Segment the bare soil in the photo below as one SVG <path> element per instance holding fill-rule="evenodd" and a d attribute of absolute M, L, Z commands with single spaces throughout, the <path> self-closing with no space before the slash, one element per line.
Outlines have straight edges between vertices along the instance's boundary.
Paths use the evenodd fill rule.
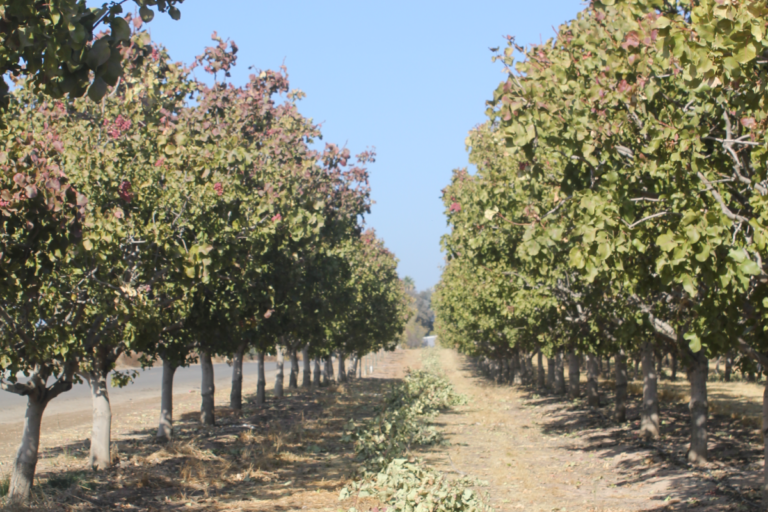
<path fill-rule="evenodd" d="M 466 474 L 487 482 L 488 486 L 477 490 L 488 492 L 490 502 L 498 511 L 587 511 L 696 510 L 701 511 L 760 510 L 759 488 L 762 471 L 762 439 L 754 427 L 725 414 L 714 414 L 709 419 L 710 462 L 704 468 L 691 468 L 685 459 L 688 442 L 688 407 L 677 399 L 662 405 L 662 439 L 655 442 L 646 442 L 639 437 L 639 397 L 631 396 L 628 413 L 630 423 L 619 425 L 611 420 L 613 407 L 612 394 L 607 388 L 601 389 L 603 407 L 591 411 L 582 400 L 570 401 L 533 390 L 494 384 L 479 374 L 469 360 L 449 350 L 441 350 L 442 367 L 457 390 L 469 396 L 469 404 L 444 413 L 437 421 L 451 445 L 428 452 L 428 461 L 445 473 Z M 723 389 L 718 389 L 721 400 L 726 400 Z"/>
<path fill-rule="evenodd" d="M 351 506 L 338 501 L 339 491 L 354 475 L 357 468 L 352 444 L 342 438 L 349 420 L 358 425 L 370 417 L 392 383 L 404 376 L 406 352 L 399 351 L 382 355 L 372 375 L 351 382 L 312 390 L 286 390 L 286 397 L 278 400 L 269 394 L 266 407 L 257 408 L 247 394 L 241 418 L 225 407 L 216 407 L 217 426 L 206 429 L 198 424 L 199 395 L 193 394 L 174 401 L 175 437 L 172 443 L 160 444 L 155 441 L 156 424 L 155 405 L 136 403 L 117 413 L 113 426 L 113 469 L 94 473 L 88 467 L 88 426 L 74 421 L 59 428 L 48 427 L 43 436 L 32 507 L 20 509 L 7 507 L 2 510 L 59 511 L 65 512 L 106 510 L 287 511 L 301 510 L 334 511 Z M 0 454 L 0 481 L 7 480 L 14 451 L 6 447 Z M 229 388 L 216 392 L 216 404 L 228 404 Z M 364 511 L 377 505 L 360 501 Z"/>

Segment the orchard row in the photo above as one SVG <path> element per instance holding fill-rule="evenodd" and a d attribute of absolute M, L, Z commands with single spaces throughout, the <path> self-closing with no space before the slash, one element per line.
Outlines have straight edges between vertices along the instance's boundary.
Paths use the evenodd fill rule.
<path fill-rule="evenodd" d="M 687 457 L 694 465 L 707 461 L 707 360 L 740 350 L 746 369 L 768 368 L 768 275 L 766 271 L 768 228 L 768 90 L 768 9 L 764 2 L 745 0 L 659 1 L 597 0 L 558 30 L 553 40 L 525 49 L 508 36 L 508 46 L 493 58 L 507 65 L 509 74 L 487 106 L 488 121 L 471 132 L 466 142 L 477 174 L 457 170 L 443 197 L 451 231 L 442 241 L 449 259 L 435 297 L 438 333 L 442 344 L 491 360 L 496 367 L 538 350 L 553 361 L 555 387 L 564 393 L 562 359 L 566 354 L 576 375 L 580 353 L 587 356 L 590 401 L 597 406 L 597 357 L 616 357 L 617 420 L 625 421 L 626 355 L 642 356 L 645 390 L 642 430 L 651 438 L 660 435 L 653 354 L 674 354 L 690 379 L 691 442 Z M 763 412 L 768 419 L 768 393 Z"/>
<path fill-rule="evenodd" d="M 82 379 L 89 383 L 93 396 L 94 421 L 90 460 L 95 470 L 109 467 L 111 419 L 107 379 L 121 353 L 140 354 L 144 365 L 163 363 L 162 412 L 158 436 L 172 436 L 172 384 L 175 369 L 199 360 L 203 371 L 201 422 L 214 424 L 212 356 L 230 357 L 235 362 L 231 407 L 241 409 L 242 357 L 248 352 L 289 354 L 294 363 L 301 351 L 305 361 L 336 358 L 354 357 L 394 347 L 410 313 L 406 291 L 396 272 L 397 259 L 361 221 L 371 206 L 366 165 L 376 157 L 370 150 L 353 157 L 348 149 L 327 143 L 322 151 L 313 149 L 321 135 L 317 126 L 298 112 L 297 103 L 304 93 L 290 89 L 286 71 L 256 71 L 243 87 L 227 82 L 236 61 L 237 45 L 219 39 L 189 66 L 173 62 L 163 48 L 152 42 L 136 17 L 133 32 L 102 54 L 94 50 L 107 35 L 97 36 L 89 54 L 94 68 L 114 62 L 117 75 L 104 94 L 58 100 L 40 91 L 33 77 L 18 77 L 3 114 L 4 126 L 0 141 L 0 381 L 4 390 L 27 396 L 28 406 L 22 442 L 13 466 L 9 499 L 22 501 L 29 495 L 37 460 L 42 415 L 47 404 Z M 205 83 L 195 78 L 195 69 L 211 75 Z M 129 375 L 117 373 L 117 379 L 129 383 Z"/>

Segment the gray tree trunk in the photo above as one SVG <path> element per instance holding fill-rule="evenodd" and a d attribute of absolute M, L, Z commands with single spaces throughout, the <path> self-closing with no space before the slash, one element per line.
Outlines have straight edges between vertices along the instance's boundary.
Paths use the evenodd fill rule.
<path fill-rule="evenodd" d="M 297 350 L 291 350 L 290 355 L 291 369 L 289 379 L 289 389 L 298 389 L 298 378 L 299 368 Z"/>
<path fill-rule="evenodd" d="M 302 388 L 310 388 L 312 384 L 311 381 L 311 362 L 309 358 L 309 345 L 305 345 L 302 350 L 303 375 L 302 382 Z"/>
<path fill-rule="evenodd" d="M 595 408 L 599 408 L 600 404 L 598 383 L 599 371 L 598 357 L 589 353 L 587 356 L 587 388 L 588 406 Z"/>
<path fill-rule="evenodd" d="M 243 359 L 246 348 L 246 344 L 242 343 L 237 348 L 232 361 L 232 382 L 230 396 L 230 408 L 239 413 L 242 409 L 242 394 L 243 372 Z"/>
<path fill-rule="evenodd" d="M 163 359 L 163 367 L 161 389 L 161 408 L 159 424 L 157 434 L 158 439 L 170 441 L 173 435 L 173 380 L 177 366 L 173 365 L 169 360 Z"/>
<path fill-rule="evenodd" d="M 707 418 L 708 414 L 707 389 L 708 361 L 703 351 L 699 351 L 692 360 L 688 370 L 691 398 L 689 405 L 691 416 L 691 445 L 688 454 L 688 461 L 694 464 L 702 464 L 707 462 Z"/>
<path fill-rule="evenodd" d="M 347 373 L 348 377 L 349 378 L 354 379 L 357 375 L 357 371 L 359 359 L 357 356 L 352 356 L 350 359 L 350 367 Z"/>
<path fill-rule="evenodd" d="M 111 438 L 111 410 L 109 398 L 107 377 L 101 372 L 93 372 L 86 375 L 91 390 L 93 417 L 89 463 L 94 470 L 105 470 L 111 466 L 110 446 Z"/>
<path fill-rule="evenodd" d="M 606 372 L 606 376 L 610 375 L 611 371 L 611 364 L 610 357 L 609 355 L 606 359 L 606 368 L 607 366 Z"/>
<path fill-rule="evenodd" d="M 641 433 L 647 437 L 652 438 L 659 438 L 659 407 L 657 389 L 657 378 L 652 342 L 646 342 L 643 349 L 643 406 L 641 412 Z"/>
<path fill-rule="evenodd" d="M 615 355 L 615 372 L 616 392 L 615 415 L 615 419 L 618 423 L 622 423 L 626 421 L 626 413 L 627 391 L 628 380 L 626 364 L 626 356 L 622 350 Z"/>
<path fill-rule="evenodd" d="M 762 409 L 762 431 L 764 439 L 768 439 L 768 380 L 767 378 L 764 390 Z M 768 504 L 768 442 L 764 442 L 764 477 L 762 493 L 763 504 Z"/>
<path fill-rule="evenodd" d="M 338 351 L 337 355 L 338 363 L 338 382 L 347 382 L 347 377 L 345 365 L 345 355 L 343 351 Z"/>
<path fill-rule="evenodd" d="M 282 398 L 284 395 L 283 383 L 284 379 L 284 358 L 283 347 L 278 345 L 276 348 L 277 357 L 276 366 L 277 371 L 274 389 L 275 397 L 278 398 Z"/>
<path fill-rule="evenodd" d="M 555 393 L 559 395 L 566 395 L 565 370 L 564 357 L 562 351 L 557 353 L 556 358 L 555 383 Z"/>
<path fill-rule="evenodd" d="M 670 355 L 670 372 L 671 370 L 670 379 L 673 381 L 677 380 L 676 379 L 678 366 L 678 361 L 677 356 L 673 351 Z"/>
<path fill-rule="evenodd" d="M 543 356 L 541 352 L 542 351 L 538 351 L 537 356 L 537 387 L 541 389 L 546 388 L 545 375 L 545 371 L 543 363 Z"/>
<path fill-rule="evenodd" d="M 33 483 L 38 455 L 41 423 L 43 414 L 47 404 L 46 399 L 38 400 L 40 393 L 28 395 L 27 405 L 21 444 L 16 455 L 9 487 L 8 498 L 11 503 L 20 503 L 26 501 L 30 495 Z"/>
<path fill-rule="evenodd" d="M 729 352 L 726 356 L 725 366 L 724 377 L 725 382 L 730 382 L 731 380 L 733 368 L 733 355 Z"/>
<path fill-rule="evenodd" d="M 201 388 L 201 395 L 202 399 L 200 420 L 203 425 L 215 425 L 214 406 L 214 394 L 215 390 L 214 379 L 214 370 L 210 352 L 201 350 L 199 354 L 202 373 Z"/>
<path fill-rule="evenodd" d="M 634 362 L 634 375 L 633 380 L 639 380 L 640 378 L 640 362 L 642 358 L 642 355 L 640 359 L 635 359 Z"/>
<path fill-rule="evenodd" d="M 520 359 L 519 350 L 515 350 L 513 354 L 512 361 L 512 365 L 513 381 L 514 385 L 518 386 L 522 385 L 523 381 L 523 370 Z"/>
<path fill-rule="evenodd" d="M 550 389 L 555 390 L 555 369 L 556 365 L 555 358 L 547 358 L 547 385 Z"/>
<path fill-rule="evenodd" d="M 580 357 L 572 350 L 568 352 L 569 374 L 569 395 L 571 399 L 577 399 L 580 395 Z"/>
<path fill-rule="evenodd" d="M 314 372 L 313 377 L 312 386 L 316 388 L 321 385 L 321 367 L 319 359 L 315 358 L 313 364 L 314 368 Z"/>
<path fill-rule="evenodd" d="M 656 361 L 657 365 L 657 369 L 656 371 L 658 379 L 661 380 L 663 379 L 663 355 L 659 356 Z"/>
<path fill-rule="evenodd" d="M 266 399 L 265 395 L 266 389 L 265 366 L 265 353 L 262 351 L 258 351 L 258 378 L 257 383 L 256 406 L 264 406 Z"/>
<path fill-rule="evenodd" d="M 332 356 L 329 355 L 325 360 L 325 375 L 324 373 L 325 379 L 324 384 L 331 384 L 334 380 L 334 370 Z"/>

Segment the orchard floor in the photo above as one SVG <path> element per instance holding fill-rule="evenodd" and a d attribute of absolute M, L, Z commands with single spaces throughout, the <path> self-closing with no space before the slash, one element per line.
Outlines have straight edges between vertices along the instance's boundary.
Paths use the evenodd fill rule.
<path fill-rule="evenodd" d="M 441 350 L 442 367 L 457 390 L 469 396 L 469 404 L 441 414 L 437 422 L 450 444 L 425 453 L 429 462 L 447 474 L 472 476 L 488 483 L 477 490 L 489 493 L 489 502 L 497 511 L 583 511 L 696 510 L 701 511 L 760 510 L 759 488 L 762 472 L 762 441 L 756 429 L 725 415 L 715 415 L 709 419 L 711 461 L 705 468 L 693 469 L 685 461 L 687 442 L 687 406 L 678 400 L 662 404 L 662 439 L 648 444 L 638 437 L 638 396 L 630 397 L 629 424 L 620 427 L 610 419 L 613 406 L 610 395 L 601 389 L 604 407 L 592 412 L 583 401 L 570 402 L 560 397 L 535 395 L 532 390 L 493 384 L 477 372 L 467 359 L 449 350 Z"/>
<path fill-rule="evenodd" d="M 169 445 L 157 443 L 154 438 L 158 413 L 154 401 L 119 410 L 113 423 L 113 468 L 103 472 L 89 471 L 88 464 L 89 419 L 63 418 L 60 425 L 45 425 L 35 484 L 33 506 L 28 508 L 0 508 L 4 510 L 65 512 L 114 510 L 159 511 L 335 511 L 352 506 L 339 502 L 339 492 L 356 471 L 352 444 L 342 439 L 347 424 L 352 418 L 358 424 L 368 418 L 393 382 L 405 376 L 406 351 L 383 354 L 372 375 L 351 383 L 311 390 L 287 390 L 284 399 L 276 400 L 268 391 L 266 407 L 259 408 L 252 404 L 254 388 L 244 387 L 243 417 L 235 417 L 228 408 L 229 388 L 216 389 L 216 427 L 202 428 L 198 422 L 200 395 L 174 396 L 175 439 Z M 14 453 L 5 448 L 0 453 L 0 482 L 6 482 Z M 365 511 L 377 504 L 359 500 Z"/>

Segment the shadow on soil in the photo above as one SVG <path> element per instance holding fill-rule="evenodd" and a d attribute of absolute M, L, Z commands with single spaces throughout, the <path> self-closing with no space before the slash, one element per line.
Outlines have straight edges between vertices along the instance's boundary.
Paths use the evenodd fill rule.
<path fill-rule="evenodd" d="M 535 426 L 543 435 L 578 439 L 578 444 L 564 450 L 589 453 L 596 457 L 620 461 L 614 466 L 622 478 L 614 485 L 621 487 L 647 482 L 651 479 L 663 478 L 670 483 L 671 494 L 655 497 L 660 502 L 651 509 L 676 511 L 683 510 L 762 510 L 760 479 L 762 471 L 763 445 L 759 430 L 725 415 L 713 414 L 708 417 L 708 438 L 709 462 L 705 467 L 696 468 L 688 464 L 686 457 L 690 438 L 688 405 L 677 400 L 668 402 L 661 401 L 661 437 L 657 440 L 646 440 L 640 436 L 640 420 L 641 396 L 630 394 L 627 403 L 627 422 L 620 424 L 614 420 L 615 397 L 613 389 L 600 383 L 600 409 L 591 409 L 581 397 L 575 401 L 529 385 L 519 387 L 522 406 L 533 409 L 539 418 Z M 468 372 L 483 386 L 503 385 L 484 373 L 477 365 L 467 362 L 462 369 Z"/>
<path fill-rule="evenodd" d="M 219 507 L 228 509 L 237 502 L 287 500 L 287 505 L 271 504 L 269 510 L 294 510 L 297 504 L 289 499 L 303 492 L 333 491 L 334 508 L 338 507 L 338 490 L 355 472 L 353 445 L 345 434 L 345 427 L 352 418 L 357 425 L 372 417 L 394 379 L 365 378 L 316 390 L 286 390 L 286 396 L 279 400 L 269 396 L 265 407 L 255 407 L 253 395 L 244 401 L 242 415 L 236 415 L 227 407 L 216 407 L 216 427 L 201 427 L 197 413 L 187 413 L 174 421 L 174 441 L 162 444 L 155 440 L 156 429 L 135 430 L 121 440 L 113 441 L 113 468 L 102 472 L 86 470 L 89 451 L 88 440 L 81 440 L 40 453 L 40 459 L 50 459 L 57 469 L 36 475 L 33 507 L 20 509 L 7 507 L 2 510 L 90 511 L 95 510 L 215 510 Z M 311 503 L 304 501 L 298 508 Z"/>

